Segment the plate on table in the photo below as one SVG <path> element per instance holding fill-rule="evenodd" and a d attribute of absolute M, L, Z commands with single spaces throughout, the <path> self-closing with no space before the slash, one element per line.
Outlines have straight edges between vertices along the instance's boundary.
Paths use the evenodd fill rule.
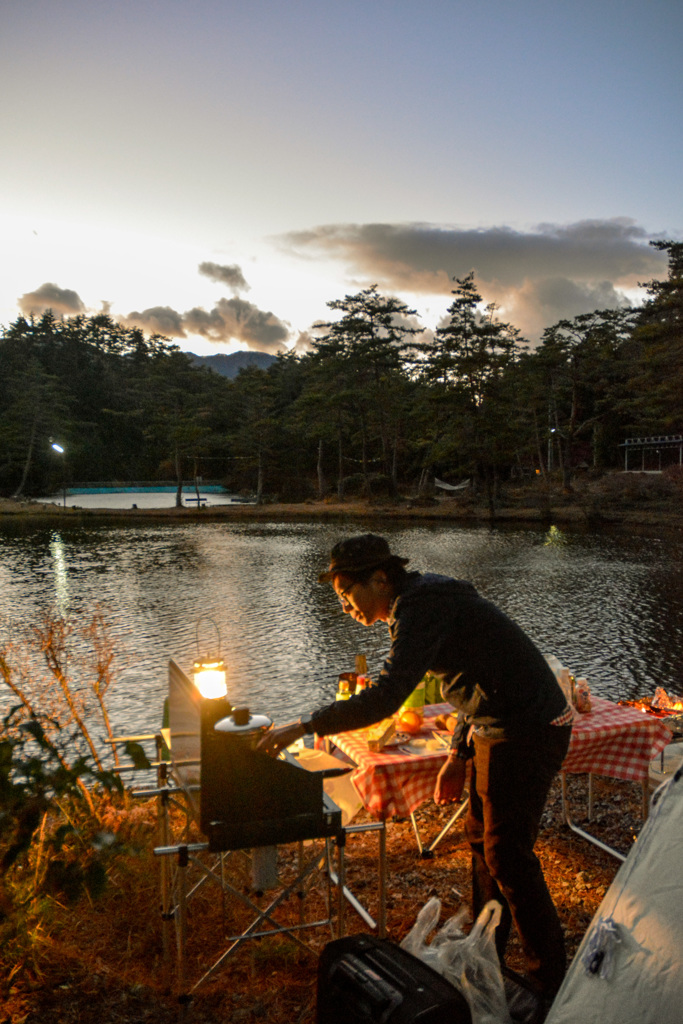
<path fill-rule="evenodd" d="M 409 743 L 412 738 L 411 734 L 404 732 L 396 732 L 384 745 L 384 749 L 389 748 L 397 748 L 407 743 Z"/>
<path fill-rule="evenodd" d="M 398 749 L 403 753 L 415 756 L 433 755 L 437 753 L 442 753 L 449 749 L 450 743 L 442 737 L 435 733 L 429 735 L 411 735 L 406 742 L 399 743 Z"/>

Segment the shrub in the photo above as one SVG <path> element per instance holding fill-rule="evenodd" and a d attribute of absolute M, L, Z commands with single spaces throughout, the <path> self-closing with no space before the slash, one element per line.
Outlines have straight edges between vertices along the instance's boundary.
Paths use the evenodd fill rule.
<path fill-rule="evenodd" d="M 107 758 L 94 742 L 85 719 L 97 709 L 111 739 L 111 731 L 104 698 L 110 682 L 112 654 L 103 617 L 99 611 L 79 634 L 92 645 L 94 671 L 85 694 L 67 674 L 67 641 L 75 627 L 62 617 L 45 615 L 41 623 L 29 630 L 22 643 L 7 644 L 0 649 L 0 678 L 18 701 L 4 716 L 0 744 L 0 870 L 4 879 L 4 917 L 17 905 L 24 906 L 42 892 L 74 900 L 85 891 L 93 897 L 103 890 L 109 860 L 120 849 L 116 835 L 102 825 L 101 804 L 115 793 L 124 794 L 118 773 L 105 763 Z M 38 673 L 36 655 L 41 656 L 49 672 L 46 678 Z M 139 758 L 144 752 L 131 748 L 130 753 Z M 119 760 L 114 752 L 114 769 Z"/>

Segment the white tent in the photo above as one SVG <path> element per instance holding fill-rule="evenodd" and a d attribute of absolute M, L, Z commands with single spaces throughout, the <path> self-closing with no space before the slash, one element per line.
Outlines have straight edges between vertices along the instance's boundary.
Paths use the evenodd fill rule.
<path fill-rule="evenodd" d="M 683 1024 L 683 809 L 683 768 L 682 764 L 654 794 L 650 815 L 636 843 L 618 872 L 588 930 L 546 1019 L 546 1024 Z"/>

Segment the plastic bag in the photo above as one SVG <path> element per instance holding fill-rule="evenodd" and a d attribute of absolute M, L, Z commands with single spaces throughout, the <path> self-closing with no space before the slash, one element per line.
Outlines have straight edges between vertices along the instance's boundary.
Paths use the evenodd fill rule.
<path fill-rule="evenodd" d="M 467 911 L 462 908 L 437 933 L 430 944 L 427 939 L 438 923 L 442 903 L 433 896 L 419 913 L 414 926 L 401 943 L 402 947 L 422 960 L 443 976 L 466 997 L 469 1006 L 473 1024 L 512 1024 L 507 1002 L 502 974 L 495 945 L 495 930 L 500 921 L 501 907 L 497 900 L 487 903 L 467 936 L 460 929 L 467 916 Z"/>
<path fill-rule="evenodd" d="M 453 918 L 449 919 L 429 945 L 428 938 L 435 929 L 438 923 L 441 911 L 441 901 L 436 897 L 432 897 L 419 912 L 413 927 L 400 943 L 401 947 L 439 972 L 443 974 L 439 958 L 439 946 L 448 939 L 465 938 L 461 926 L 468 917 L 467 908 L 462 908 Z"/>

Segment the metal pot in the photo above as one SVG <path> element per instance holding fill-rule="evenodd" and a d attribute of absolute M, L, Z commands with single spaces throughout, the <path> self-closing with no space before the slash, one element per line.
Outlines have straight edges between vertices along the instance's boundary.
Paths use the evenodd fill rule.
<path fill-rule="evenodd" d="M 253 750 L 262 736 L 272 727 L 273 723 L 268 716 L 260 714 L 252 715 L 248 708 L 234 708 L 232 714 L 219 720 L 214 727 L 215 732 L 227 734 L 241 745 Z"/>

